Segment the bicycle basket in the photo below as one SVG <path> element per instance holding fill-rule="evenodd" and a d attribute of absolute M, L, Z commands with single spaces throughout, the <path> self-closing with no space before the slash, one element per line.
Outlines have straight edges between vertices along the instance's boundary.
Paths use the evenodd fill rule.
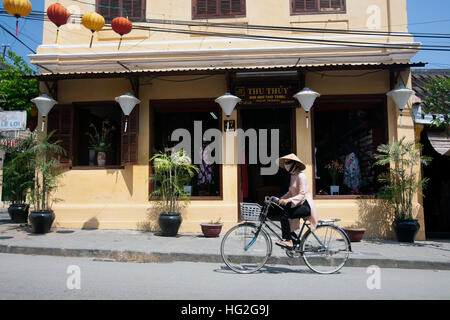
<path fill-rule="evenodd" d="M 256 203 L 241 203 L 241 219 L 247 221 L 258 221 L 262 210 L 262 206 Z"/>

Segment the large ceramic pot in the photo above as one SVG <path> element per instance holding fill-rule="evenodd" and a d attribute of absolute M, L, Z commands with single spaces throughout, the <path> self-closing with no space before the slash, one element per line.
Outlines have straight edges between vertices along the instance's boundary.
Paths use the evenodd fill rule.
<path fill-rule="evenodd" d="M 396 220 L 393 222 L 393 226 L 397 237 L 398 242 L 406 242 L 413 243 L 416 235 L 420 227 L 420 225 L 417 220 Z"/>
<path fill-rule="evenodd" d="M 218 237 L 221 231 L 223 224 L 218 224 L 206 223 L 202 223 L 201 226 L 202 231 L 205 237 Z"/>
<path fill-rule="evenodd" d="M 15 223 L 26 223 L 28 222 L 28 218 L 29 206 L 26 204 L 13 204 L 8 208 L 8 212 L 12 221 Z"/>
<path fill-rule="evenodd" d="M 177 234 L 182 221 L 182 216 L 178 213 L 161 213 L 158 220 L 161 230 L 161 234 L 164 236 L 176 236 Z"/>
<path fill-rule="evenodd" d="M 32 232 L 35 233 L 45 233 L 49 232 L 53 222 L 55 218 L 55 213 L 51 210 L 47 210 L 49 211 L 32 211 L 29 216 L 29 218 L 32 228 Z"/>

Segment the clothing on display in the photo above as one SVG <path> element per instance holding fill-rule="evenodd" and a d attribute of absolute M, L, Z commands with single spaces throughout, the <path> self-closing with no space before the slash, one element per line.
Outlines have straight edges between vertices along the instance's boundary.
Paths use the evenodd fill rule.
<path fill-rule="evenodd" d="M 212 162 L 212 159 L 208 158 L 211 151 L 209 146 L 204 143 L 202 149 L 198 151 L 201 153 L 201 157 L 202 161 L 200 165 L 199 164 L 198 184 L 202 185 L 203 184 L 214 184 L 214 170 Z"/>
<path fill-rule="evenodd" d="M 343 179 L 344 184 L 352 190 L 355 191 L 359 191 L 360 186 L 362 181 L 361 176 L 359 161 L 355 153 L 351 151 L 351 153 L 347 155 L 345 159 L 344 170 L 344 181 Z"/>

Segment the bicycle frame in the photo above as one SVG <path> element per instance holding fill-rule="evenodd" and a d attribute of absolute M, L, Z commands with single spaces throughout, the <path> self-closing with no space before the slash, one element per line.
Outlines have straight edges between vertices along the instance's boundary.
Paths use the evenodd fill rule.
<path fill-rule="evenodd" d="M 246 251 L 253 245 L 259 235 L 260 230 L 265 227 L 281 241 L 285 240 L 269 225 L 271 225 L 277 228 L 281 231 L 281 227 L 276 224 L 270 219 L 267 216 L 269 210 L 272 205 L 276 206 L 282 210 L 285 210 L 271 199 L 266 199 L 265 204 L 261 213 L 260 217 L 260 224 L 256 233 L 254 237 L 250 242 L 245 248 Z M 298 235 L 296 234 L 297 239 L 295 240 L 300 241 L 303 231 L 305 227 L 310 230 L 310 231 L 319 243 L 324 249 L 327 249 L 327 245 L 323 244 L 313 231 L 312 232 L 308 224 L 307 225 L 305 219 Z"/>

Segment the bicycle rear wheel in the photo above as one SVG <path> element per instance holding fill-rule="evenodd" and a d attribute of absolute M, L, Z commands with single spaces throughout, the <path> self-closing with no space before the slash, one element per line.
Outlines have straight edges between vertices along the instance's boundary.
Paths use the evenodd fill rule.
<path fill-rule="evenodd" d="M 242 223 L 231 228 L 225 235 L 222 240 L 221 247 L 221 255 L 224 262 L 229 268 L 238 273 L 250 273 L 255 272 L 264 266 L 270 255 L 271 249 L 271 245 L 269 237 L 265 231 L 261 229 L 257 235 L 258 227 L 252 223 Z"/>
<path fill-rule="evenodd" d="M 301 249 L 303 252 L 303 258 L 307 266 L 314 272 L 322 274 L 330 274 L 339 271 L 344 265 L 348 259 L 350 251 L 350 244 L 345 234 L 339 227 L 332 225 L 320 225 L 314 232 L 308 231 L 303 237 L 301 241 Z"/>

